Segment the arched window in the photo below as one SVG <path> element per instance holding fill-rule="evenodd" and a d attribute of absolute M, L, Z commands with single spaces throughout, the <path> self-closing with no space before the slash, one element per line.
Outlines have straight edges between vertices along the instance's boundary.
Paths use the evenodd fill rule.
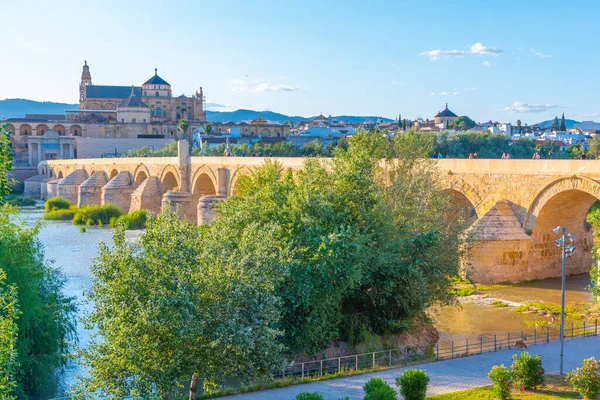
<path fill-rule="evenodd" d="M 136 118 L 132 118 L 132 123 L 136 123 Z"/>
<path fill-rule="evenodd" d="M 157 90 L 155 96 L 158 97 L 159 97 L 159 93 Z"/>
<path fill-rule="evenodd" d="M 156 116 L 160 118 L 162 114 L 162 110 L 161 107 L 156 107 Z"/>
<path fill-rule="evenodd" d="M 147 96 L 147 91 L 144 91 L 144 96 Z"/>

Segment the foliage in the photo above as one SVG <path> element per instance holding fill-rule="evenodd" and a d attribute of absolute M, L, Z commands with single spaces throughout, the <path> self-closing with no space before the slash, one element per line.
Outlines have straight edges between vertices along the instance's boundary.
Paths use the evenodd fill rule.
<path fill-rule="evenodd" d="M 364 385 L 363 389 L 365 393 L 364 400 L 397 400 L 397 395 L 395 391 L 388 383 L 384 381 L 380 378 L 372 378 Z"/>
<path fill-rule="evenodd" d="M 86 326 L 97 330 L 88 347 L 82 351 L 83 363 L 89 370 L 89 376 L 82 379 L 75 392 L 79 396 L 94 396 L 112 398 L 134 397 L 172 399 L 171 390 L 182 377 L 202 376 L 207 381 L 219 381 L 224 376 L 236 374 L 246 381 L 248 374 L 259 376 L 282 367 L 277 329 L 279 302 L 273 294 L 274 285 L 280 278 L 278 254 L 280 245 L 275 239 L 279 234 L 272 225 L 252 224 L 236 244 L 226 240 L 233 232 L 215 231 L 183 222 L 177 213 L 166 211 L 147 221 L 145 232 L 135 245 L 126 242 L 122 225 L 115 228 L 113 248 L 101 245 L 98 259 L 92 269 L 94 279 L 89 295 L 96 307 L 86 319 Z"/>
<path fill-rule="evenodd" d="M 512 377 L 511 370 L 507 369 L 503 364 L 499 366 L 493 366 L 489 373 L 487 375 L 489 379 L 493 382 L 492 390 L 494 394 L 498 399 L 503 400 L 511 398 L 511 391 Z"/>
<path fill-rule="evenodd" d="M 558 131 L 559 129 L 559 124 L 558 117 L 555 117 L 552 124 L 551 129 L 553 131 Z"/>
<path fill-rule="evenodd" d="M 522 388 L 529 390 L 535 389 L 544 383 L 544 374 L 545 372 L 542 366 L 541 356 L 537 355 L 532 357 L 528 352 L 523 352 L 518 356 L 513 354 L 513 364 L 511 365 L 512 383 L 518 388 L 524 387 Z"/>
<path fill-rule="evenodd" d="M 512 159 L 531 159 L 534 153 L 537 151 L 542 158 L 566 158 L 569 156 L 561 151 L 559 146 L 553 142 L 547 141 L 540 145 L 536 145 L 533 139 L 522 137 L 515 141 L 512 141 L 510 135 L 500 134 L 492 134 L 488 132 L 474 132 L 468 131 L 455 134 L 441 133 L 437 138 L 435 145 L 435 153 L 441 152 L 445 157 L 456 158 L 468 158 L 470 154 L 478 153 L 478 158 L 500 158 L 503 152 L 510 154 Z"/>
<path fill-rule="evenodd" d="M 354 343 L 366 334 L 396 333 L 409 328 L 411 321 L 428 307 L 439 302 L 446 303 L 451 300 L 449 277 L 457 274 L 462 217 L 458 217 L 451 222 L 438 216 L 456 208 L 449 195 L 439 187 L 434 164 L 420 160 L 433 146 L 432 140 L 416 134 L 404 134 L 393 142 L 379 132 L 358 132 L 344 147 L 338 146 L 332 160 L 311 159 L 293 176 L 283 172 L 277 163 L 269 162 L 247 178 L 247 184 L 234 196 L 221 204 L 220 213 L 210 229 L 239 232 L 228 241 L 237 243 L 249 225 L 275 223 L 281 234 L 276 239 L 291 251 L 282 269 L 283 279 L 276 292 L 282 303 L 281 327 L 284 333 L 283 342 L 291 354 L 316 354 L 337 338 Z M 380 162 L 382 157 L 389 160 L 384 166 Z"/>
<path fill-rule="evenodd" d="M 565 122 L 565 117 L 563 112 L 561 117 L 559 130 L 564 132 L 565 131 L 567 130 Z"/>
<path fill-rule="evenodd" d="M 128 151 L 122 156 L 127 157 L 175 157 L 178 153 L 177 142 L 175 141 L 170 143 L 161 149 L 157 150 L 153 150 L 149 147 L 136 148 Z"/>
<path fill-rule="evenodd" d="M 13 155 L 10 143 L 10 133 L 8 130 L 8 124 L 4 125 L 0 124 L 0 206 L 3 202 L 3 197 L 11 192 L 11 187 L 15 181 L 9 174 L 13 167 L 12 165 Z"/>
<path fill-rule="evenodd" d="M 473 120 L 466 116 L 460 116 L 457 120 L 453 122 L 451 128 L 455 130 L 466 131 L 471 129 L 475 127 L 476 123 Z"/>
<path fill-rule="evenodd" d="M 295 399 L 298 400 L 323 400 L 323 396 L 317 393 L 313 393 L 303 392 L 299 394 L 298 394 Z"/>
<path fill-rule="evenodd" d="M 567 381 L 585 398 L 590 399 L 594 399 L 600 396 L 600 363 L 592 357 L 583 360 L 582 367 L 577 368 L 567 374 Z"/>
<path fill-rule="evenodd" d="M 396 385 L 400 388 L 400 392 L 404 399 L 405 400 L 424 400 L 426 395 L 427 387 L 430 380 L 425 371 L 426 370 L 408 369 L 402 375 L 396 379 Z"/>
<path fill-rule="evenodd" d="M 18 315 L 16 291 L 13 286 L 6 285 L 6 273 L 0 268 L 0 364 L 3 368 L 0 368 L 0 399 L 5 400 L 11 400 L 16 398 L 14 394 L 15 388 L 17 387 L 16 376 L 18 366 L 16 345 L 18 328 L 17 323 Z"/>
<path fill-rule="evenodd" d="M 81 225 L 92 226 L 94 225 L 101 226 L 110 224 L 111 219 L 120 217 L 122 213 L 119 208 L 112 204 L 108 204 L 104 205 L 91 205 L 82 207 L 77 210 L 73 218 L 73 225 Z"/>
<path fill-rule="evenodd" d="M 53 211 L 45 212 L 42 218 L 45 220 L 73 220 L 74 216 L 78 209 L 77 207 L 72 207 L 68 209 L 60 209 Z"/>
<path fill-rule="evenodd" d="M 38 227 L 26 228 L 24 222 L 6 210 L 0 210 L 0 265 L 6 274 L 6 284 L 15 288 L 18 296 L 18 306 L 20 313 L 18 320 L 17 354 L 18 368 L 16 378 L 18 385 L 15 391 L 19 399 L 29 396 L 52 393 L 56 385 L 55 373 L 57 368 L 64 366 L 66 362 L 65 354 L 69 351 L 69 341 L 75 340 L 75 317 L 76 307 L 73 298 L 66 297 L 61 293 L 65 283 L 65 276 L 44 261 L 43 249 L 37 238 Z"/>
<path fill-rule="evenodd" d="M 58 210 L 68 209 L 72 206 L 71 205 L 69 201 L 63 198 L 58 197 L 54 197 L 52 198 L 47 200 L 45 204 L 45 210 L 48 212 Z"/>
<path fill-rule="evenodd" d="M 178 122 L 178 129 L 184 134 L 186 133 L 189 127 L 189 125 L 187 121 L 183 118 L 181 118 Z"/>
<path fill-rule="evenodd" d="M 7 195 L 9 196 L 5 196 L 4 201 L 5 203 L 15 207 L 28 207 L 35 206 L 36 202 L 33 198 L 19 195 Z"/>
<path fill-rule="evenodd" d="M 144 229 L 146 222 L 150 216 L 149 212 L 145 210 L 135 210 L 137 211 L 132 211 L 117 218 L 111 218 L 110 222 L 110 226 L 115 227 L 118 223 L 122 223 L 125 230 L 133 230 Z"/>
<path fill-rule="evenodd" d="M 599 138 L 597 134 L 592 137 L 593 138 L 588 140 L 588 147 L 589 145 L 588 155 L 590 158 L 597 159 L 600 154 L 600 136 Z"/>
<path fill-rule="evenodd" d="M 585 152 L 585 148 L 581 145 L 570 145 L 567 149 L 567 153 L 571 159 L 580 159 Z"/>

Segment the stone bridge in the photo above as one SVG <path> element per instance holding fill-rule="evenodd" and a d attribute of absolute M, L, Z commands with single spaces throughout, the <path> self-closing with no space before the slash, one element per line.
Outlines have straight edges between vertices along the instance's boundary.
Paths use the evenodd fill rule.
<path fill-rule="evenodd" d="M 586 160 L 539 160 L 445 159 L 438 161 L 441 185 L 460 203 L 469 208 L 477 217 L 472 227 L 473 246 L 465 263 L 471 277 L 477 282 L 499 282 L 560 276 L 560 249 L 553 244 L 556 237 L 552 230 L 556 225 L 567 226 L 569 231 L 577 236 L 575 254 L 567 262 L 569 274 L 588 272 L 593 262 L 592 251 L 593 244 L 591 228 L 586 222 L 586 215 L 593 203 L 600 198 L 600 161 Z M 141 209 L 158 212 L 162 207 L 180 205 L 180 210 L 187 219 L 201 224 L 210 222 L 214 217 L 219 202 L 234 193 L 245 175 L 264 163 L 265 159 L 257 157 L 188 157 L 187 142 L 181 141 L 179 145 L 179 156 L 166 158 L 135 158 L 62 160 L 44 161 L 37 166 L 40 174 L 25 181 L 25 190 L 27 194 L 45 199 L 58 195 L 80 205 L 114 203 L 124 212 Z M 298 170 L 303 166 L 302 158 L 278 158 L 284 169 Z"/>

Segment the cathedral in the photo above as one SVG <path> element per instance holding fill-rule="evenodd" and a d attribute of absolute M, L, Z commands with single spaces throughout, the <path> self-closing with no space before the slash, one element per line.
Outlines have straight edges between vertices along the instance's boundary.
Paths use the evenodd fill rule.
<path fill-rule="evenodd" d="M 89 66 L 86 60 L 83 67 L 79 89 L 79 105 L 80 115 L 89 115 L 94 114 L 124 122 L 126 121 L 116 115 L 120 107 L 124 107 L 130 97 L 134 97 L 134 101 L 139 107 L 148 109 L 143 114 L 147 114 L 147 118 L 138 119 L 137 121 L 152 122 L 178 121 L 182 118 L 191 121 L 206 121 L 203 99 L 203 92 L 201 86 L 192 97 L 182 95 L 173 98 L 171 85 L 157 74 L 157 68 L 153 76 L 140 86 L 120 86 L 98 85 L 93 84 Z"/>

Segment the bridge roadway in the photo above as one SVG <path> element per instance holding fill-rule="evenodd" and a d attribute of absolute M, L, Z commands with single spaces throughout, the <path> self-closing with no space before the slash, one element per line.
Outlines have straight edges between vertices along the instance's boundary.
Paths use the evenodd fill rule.
<path fill-rule="evenodd" d="M 521 351 L 508 349 L 495 352 L 419 365 L 411 368 L 425 369 L 430 379 L 427 394 L 431 395 L 449 393 L 484 386 L 491 385 L 491 381 L 486 376 L 492 366 L 503 364 L 508 367 L 512 364 L 511 356 Z M 388 370 L 288 387 L 222 397 L 227 400 L 293 400 L 297 394 L 304 392 L 316 392 L 322 395 L 325 400 L 337 400 L 347 396 L 352 400 L 362 399 L 364 395 L 363 386 L 371 378 L 378 377 L 384 380 L 397 390 L 395 380 L 407 368 L 396 368 Z M 583 359 L 591 357 L 600 358 L 600 336 L 590 336 L 592 337 L 569 339 L 565 341 L 564 357 L 564 371 L 569 371 L 581 365 Z M 560 342 L 556 341 L 533 347 L 527 350 L 534 355 L 541 355 L 543 366 L 547 373 L 554 374 L 559 373 L 559 350 Z"/>
<path fill-rule="evenodd" d="M 465 271 L 477 282 L 500 282 L 560 276 L 560 251 L 554 244 L 555 236 L 551 230 L 558 225 L 565 226 L 576 236 L 577 251 L 568 263 L 568 274 L 587 272 L 593 263 L 592 250 L 593 243 L 591 228 L 586 222 L 587 212 L 595 201 L 600 198 L 600 161 L 588 160 L 549 160 L 443 159 L 438 161 L 440 185 L 452 195 L 456 202 L 470 209 L 477 218 L 471 228 L 473 242 L 469 256 L 464 262 Z M 58 195 L 80 205 L 113 203 L 124 211 L 143 209 L 159 212 L 162 207 L 180 205 L 184 217 L 199 224 L 210 223 L 216 214 L 219 202 L 236 193 L 236 189 L 245 176 L 265 162 L 267 158 L 255 157 L 189 157 L 186 142 L 180 141 L 178 157 L 54 160 L 41 162 L 38 166 L 39 175 L 25 180 L 25 193 L 35 197 L 46 198 Z M 284 169 L 299 170 L 303 164 L 303 158 L 276 158 Z"/>

